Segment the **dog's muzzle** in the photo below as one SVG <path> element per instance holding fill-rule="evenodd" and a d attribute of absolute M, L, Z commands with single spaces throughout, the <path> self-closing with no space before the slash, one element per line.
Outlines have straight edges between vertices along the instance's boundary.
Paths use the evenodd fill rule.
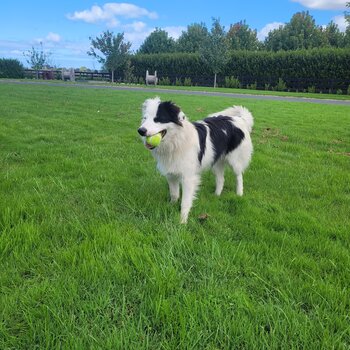
<path fill-rule="evenodd" d="M 138 129 L 138 133 L 142 136 L 146 136 L 147 132 L 147 129 L 143 127 L 142 127 Z"/>

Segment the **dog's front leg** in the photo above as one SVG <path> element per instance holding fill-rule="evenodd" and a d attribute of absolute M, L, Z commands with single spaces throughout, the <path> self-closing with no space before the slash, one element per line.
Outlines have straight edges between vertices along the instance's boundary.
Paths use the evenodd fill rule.
<path fill-rule="evenodd" d="M 182 180 L 182 192 L 181 213 L 181 223 L 185 224 L 187 221 L 190 210 L 192 206 L 193 200 L 195 197 L 196 192 L 199 184 L 199 177 L 197 176 L 193 176 L 189 177 L 184 177 Z"/>
<path fill-rule="evenodd" d="M 179 186 L 180 181 L 178 176 L 170 174 L 166 176 L 168 177 L 167 178 L 169 187 L 170 197 L 171 202 L 177 202 L 177 201 L 179 198 L 180 193 Z"/>

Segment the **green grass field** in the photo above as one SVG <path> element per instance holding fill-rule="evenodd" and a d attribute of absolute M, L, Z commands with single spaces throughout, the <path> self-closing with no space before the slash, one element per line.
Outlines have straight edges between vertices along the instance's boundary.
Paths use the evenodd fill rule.
<path fill-rule="evenodd" d="M 350 343 L 350 111 L 349 107 L 312 104 L 161 94 L 162 99 L 173 99 L 194 120 L 233 104 L 243 104 L 253 112 L 255 119 L 253 138 L 255 150 L 252 163 L 245 175 L 245 195 L 239 199 L 234 193 L 234 178 L 227 168 L 225 188 L 221 197 L 214 196 L 214 175 L 206 173 L 187 225 L 179 225 L 179 206 L 168 203 L 167 181 L 156 172 L 154 160 L 142 144 L 136 132 L 140 119 L 142 102 L 153 93 L 22 85 L 0 84 L 0 349 L 319 349 L 350 349 Z M 203 222 L 197 218 L 204 213 L 210 216 Z"/>

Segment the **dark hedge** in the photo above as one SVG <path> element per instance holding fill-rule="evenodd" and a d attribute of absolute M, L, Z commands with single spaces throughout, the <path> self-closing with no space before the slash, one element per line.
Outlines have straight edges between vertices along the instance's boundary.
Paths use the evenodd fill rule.
<path fill-rule="evenodd" d="M 242 87 L 255 84 L 258 89 L 263 89 L 267 86 L 275 87 L 281 78 L 286 84 L 286 88 L 290 90 L 301 90 L 314 87 L 316 91 L 336 90 L 341 89 L 346 91 L 350 83 L 350 49 L 341 49 L 323 48 L 317 49 L 294 51 L 266 52 L 262 51 L 257 52 L 249 51 L 236 51 L 231 53 L 229 62 L 218 76 L 219 84 L 224 85 L 225 77 L 237 77 Z M 180 79 L 190 78 L 193 85 L 213 85 L 213 75 L 209 67 L 204 65 L 197 54 L 174 53 L 168 54 L 135 55 L 131 57 L 131 63 L 134 67 L 133 74 L 138 77 L 144 77 L 147 68 L 152 75 L 156 69 L 160 78 L 168 78 L 173 85 Z"/>
<path fill-rule="evenodd" d="M 23 78 L 24 76 L 24 68 L 22 64 L 16 59 L 12 59 L 0 58 L 0 78 Z"/>

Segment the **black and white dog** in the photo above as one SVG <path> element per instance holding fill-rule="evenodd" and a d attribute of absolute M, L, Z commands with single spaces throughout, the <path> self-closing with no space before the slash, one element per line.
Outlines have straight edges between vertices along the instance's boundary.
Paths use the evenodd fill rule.
<path fill-rule="evenodd" d="M 171 201 L 178 201 L 180 194 L 180 182 L 182 186 L 181 217 L 181 223 L 186 223 L 200 180 L 200 173 L 207 168 L 212 168 L 216 178 L 216 195 L 220 195 L 224 185 L 224 168 L 226 162 L 231 166 L 237 178 L 236 191 L 239 196 L 243 196 L 243 173 L 250 163 L 253 147 L 250 135 L 254 121 L 252 115 L 246 108 L 239 106 L 234 106 L 210 115 L 202 121 L 190 122 L 178 106 L 169 101 L 163 102 L 158 97 L 151 99 L 147 99 L 143 104 L 141 125 L 137 132 L 141 135 L 146 147 L 151 150 L 153 155 L 157 161 L 157 167 L 162 174 L 167 177 L 170 193 Z M 146 137 L 159 133 L 160 131 L 163 137 L 161 142 L 156 148 L 146 143 Z"/>

